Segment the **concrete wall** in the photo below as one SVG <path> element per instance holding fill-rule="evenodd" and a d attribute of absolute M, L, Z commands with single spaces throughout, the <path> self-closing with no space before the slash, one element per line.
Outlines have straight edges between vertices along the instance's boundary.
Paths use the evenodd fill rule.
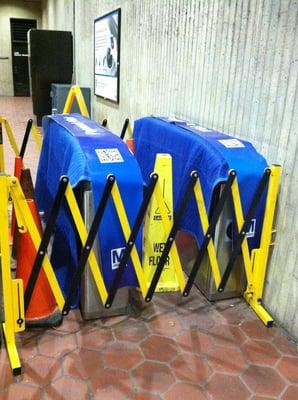
<path fill-rule="evenodd" d="M 74 0 L 42 0 L 43 7 L 42 8 L 42 29 L 50 29 L 72 31 L 73 29 L 73 10 Z"/>
<path fill-rule="evenodd" d="M 13 77 L 12 66 L 11 43 L 10 22 L 10 18 L 37 19 L 37 27 L 41 27 L 41 2 L 37 1 L 11 0 L 0 0 L 0 56 L 9 57 L 9 60 L 0 60 L 0 95 L 13 96 Z"/>
<path fill-rule="evenodd" d="M 251 141 L 270 163 L 280 163 L 283 167 L 282 183 L 276 223 L 277 233 L 267 276 L 264 303 L 277 320 L 298 339 L 298 257 L 297 253 L 298 233 L 298 207 L 297 82 L 298 57 L 297 16 L 298 7 L 297 0 L 190 0 L 93 0 L 87 1 L 75 0 L 75 39 L 77 84 L 88 85 L 93 89 L 93 19 L 119 7 L 122 9 L 120 106 L 95 98 L 93 100 L 93 116 L 97 121 L 107 117 L 111 128 L 119 133 L 125 116 L 134 119 L 148 114 L 165 115 L 176 115 L 223 131 Z M 55 27 L 55 20 L 49 21 L 51 15 L 57 13 L 58 2 L 48 0 L 45 12 L 48 16 L 48 23 Z M 67 7 L 61 19 L 69 29 L 68 13 L 71 1 L 63 0 Z M 59 12 L 63 12 L 59 4 Z"/>

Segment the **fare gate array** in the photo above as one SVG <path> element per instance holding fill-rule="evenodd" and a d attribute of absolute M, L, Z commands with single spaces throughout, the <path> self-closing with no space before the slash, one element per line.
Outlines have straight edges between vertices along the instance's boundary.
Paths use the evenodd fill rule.
<path fill-rule="evenodd" d="M 30 132 L 32 132 L 37 147 L 41 150 L 41 141 L 37 130 L 32 120 L 28 121 L 20 152 L 7 118 L 0 117 L 0 258 L 2 290 L 3 313 L 0 308 L 0 319 L 11 367 L 15 375 L 21 374 L 21 366 L 16 345 L 15 334 L 25 330 L 25 317 L 41 267 L 45 273 L 61 314 L 61 319 L 69 313 L 71 301 L 87 263 L 95 282 L 99 297 L 107 309 L 111 307 L 128 260 L 132 260 L 141 293 L 146 302 L 151 301 L 169 255 L 172 259 L 180 290 L 183 296 L 188 296 L 197 275 L 204 256 L 208 254 L 213 277 L 218 291 L 223 291 L 231 273 L 236 257 L 241 253 L 243 257 L 247 286 L 243 296 L 266 326 L 271 326 L 274 322 L 262 305 L 262 299 L 269 249 L 271 244 L 272 229 L 281 171 L 281 167 L 276 164 L 266 169 L 254 195 L 247 214 L 243 214 L 236 171 L 230 171 L 219 201 L 209 222 L 198 173 L 194 171 L 190 174 L 188 186 L 180 203 L 174 213 L 173 222 L 169 219 L 158 174 L 153 171 L 134 225 L 130 227 L 117 182 L 117 177 L 111 175 L 107 176 L 105 188 L 88 233 L 73 191 L 66 176 L 62 176 L 42 238 L 39 232 L 17 177 L 5 176 L 5 168 L 3 144 L 3 127 L 16 157 L 23 157 Z M 55 224 L 58 213 L 64 199 L 68 207 L 83 248 L 76 271 L 71 283 L 69 293 L 64 297 L 47 254 L 47 249 Z M 120 223 L 126 243 L 115 278 L 109 290 L 106 288 L 98 261 L 92 249 L 107 202 L 111 196 L 118 216 L 116 223 Z M 155 196 L 159 209 L 164 232 L 167 238 L 164 248 L 151 281 L 147 281 L 141 262 L 134 244 L 153 196 Z M 198 211 L 198 221 L 201 225 L 204 237 L 187 281 L 185 278 L 175 241 L 180 222 L 189 200 L 194 194 Z M 10 261 L 9 226 L 9 206 L 12 202 L 19 231 L 29 233 L 36 250 L 36 257 L 33 264 L 31 275 L 24 294 L 22 279 L 12 279 Z M 238 233 L 232 253 L 222 276 L 221 274 L 213 240 L 217 223 L 230 195 L 232 200 Z M 255 209 L 262 195 L 267 189 L 267 197 L 260 244 L 259 248 L 249 251 L 246 235 Z M 89 116 L 80 88 L 74 85 L 69 91 L 63 112 L 68 114 L 76 98 L 82 115 Z M 123 139 L 127 130 L 130 138 L 132 132 L 127 118 L 122 128 L 121 137 Z M 107 120 L 103 120 L 102 125 L 107 126 Z"/>
<path fill-rule="evenodd" d="M 98 291 L 99 297 L 107 309 L 111 307 L 127 262 L 131 259 L 136 275 L 141 293 L 146 302 L 151 301 L 168 256 L 172 257 L 177 278 L 182 296 L 188 296 L 205 254 L 208 254 L 216 287 L 219 291 L 223 291 L 233 267 L 236 256 L 242 251 L 247 282 L 247 286 L 244 297 L 267 327 L 274 322 L 262 305 L 262 297 L 269 249 L 271 242 L 272 228 L 281 171 L 281 166 L 274 165 L 265 170 L 255 193 L 247 214 L 243 215 L 236 170 L 230 171 L 219 201 L 209 222 L 198 173 L 194 171 L 190 174 L 189 183 L 180 203 L 174 212 L 174 222 L 169 220 L 161 186 L 158 180 L 158 174 L 152 173 L 134 224 L 130 227 L 116 177 L 108 174 L 103 193 L 88 234 L 73 191 L 66 176 L 62 176 L 44 232 L 41 237 L 18 180 L 14 177 L 0 174 L 0 219 L 1 225 L 0 236 L 1 264 L 3 287 L 4 316 L 3 329 L 10 362 L 14 373 L 19 375 L 21 368 L 15 342 L 15 333 L 25 329 L 25 317 L 39 272 L 43 267 L 61 314 L 61 319 L 69 313 L 71 301 L 80 281 L 84 268 L 88 264 Z M 76 271 L 71 282 L 69 293 L 64 297 L 47 254 L 47 249 L 55 224 L 58 213 L 64 198 L 83 247 Z M 115 278 L 109 290 L 105 286 L 100 266 L 92 249 L 107 202 L 111 196 L 118 216 L 116 223 L 120 223 L 126 243 Z M 134 244 L 153 195 L 157 199 L 163 227 L 167 240 L 151 282 L 147 282 L 138 253 Z M 11 199 L 14 206 L 19 232 L 29 232 L 36 250 L 36 256 L 26 290 L 23 296 L 22 280 L 11 279 L 8 231 L 9 227 L 8 206 Z M 198 211 L 198 221 L 201 225 L 204 238 L 188 279 L 185 278 L 175 241 L 180 222 L 189 200 L 194 194 Z M 217 222 L 229 195 L 232 199 L 238 234 L 233 252 L 222 276 L 220 271 L 213 240 Z M 265 190 L 267 190 L 266 206 L 261 237 L 260 248 L 249 251 L 246 235 L 256 206 Z"/>

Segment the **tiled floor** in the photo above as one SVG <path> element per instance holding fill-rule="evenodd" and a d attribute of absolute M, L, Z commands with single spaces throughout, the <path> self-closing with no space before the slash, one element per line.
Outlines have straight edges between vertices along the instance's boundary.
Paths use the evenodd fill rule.
<path fill-rule="evenodd" d="M 24 373 L 18 378 L 12 377 L 5 349 L 0 350 L 0 399 L 58 399 L 76 400 L 86 399 L 117 400 L 123 399 L 146 400 L 185 400 L 213 399 L 217 400 L 268 399 L 298 400 L 298 357 L 297 346 L 278 328 L 265 328 L 255 315 L 241 299 L 227 300 L 211 304 L 194 288 L 189 298 L 184 299 L 178 294 L 155 294 L 152 304 L 135 307 L 131 315 L 87 322 L 82 320 L 78 311 L 72 311 L 59 328 L 32 330 L 18 335 L 18 344 Z M 20 135 L 31 112 L 29 99 L 0 98 L 0 113 L 8 118 L 20 142 Z M 37 154 L 35 144 L 31 142 L 27 155 L 27 165 L 36 169 Z M 7 151 L 7 161 L 10 156 Z"/>

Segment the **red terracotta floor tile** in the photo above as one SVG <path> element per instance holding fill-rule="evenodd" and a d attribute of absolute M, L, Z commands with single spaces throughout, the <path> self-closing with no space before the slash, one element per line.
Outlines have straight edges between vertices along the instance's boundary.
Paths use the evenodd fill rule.
<path fill-rule="evenodd" d="M 234 326 L 225 324 L 223 324 L 216 327 L 210 331 L 210 335 L 211 335 L 216 344 L 224 346 L 239 346 L 243 344 L 247 339 L 245 335 L 238 326 Z"/>
<path fill-rule="evenodd" d="M 182 327 L 179 321 L 175 315 L 176 314 L 170 313 L 172 314 L 167 314 L 159 315 L 153 318 L 148 322 L 148 326 L 151 331 L 156 334 L 167 336 L 171 336 L 169 337 L 176 336 L 182 329 Z"/>
<path fill-rule="evenodd" d="M 62 377 L 45 388 L 44 395 L 44 400 L 52 400 L 56 399 L 63 400 L 89 400 L 88 388 L 87 383 L 81 380 L 68 377 Z"/>
<path fill-rule="evenodd" d="M 76 334 L 77 336 L 78 346 L 83 348 L 95 350 L 101 350 L 106 348 L 110 344 L 114 341 L 113 335 L 111 329 L 104 329 L 98 326 L 86 325 Z"/>
<path fill-rule="evenodd" d="M 126 340 L 131 342 L 135 342 L 137 343 L 146 338 L 150 333 L 145 323 L 141 320 L 131 320 L 130 319 L 129 324 L 125 323 L 119 325 L 113 328 L 113 329 L 116 339 L 124 341 Z"/>
<path fill-rule="evenodd" d="M 35 338 L 33 340 L 29 340 L 25 341 L 20 345 L 18 347 L 21 360 L 27 360 L 37 355 L 38 352 L 37 341 Z"/>
<path fill-rule="evenodd" d="M 83 379 L 87 378 L 94 374 L 99 370 L 103 368 L 103 364 L 101 360 L 98 352 L 90 350 L 80 349 L 67 354 L 64 358 L 62 363 L 64 374 Z"/>
<path fill-rule="evenodd" d="M 174 385 L 164 396 L 164 400 L 183 400 L 187 399 L 192 400 L 190 399 L 199 400 L 206 400 L 207 398 L 203 390 L 199 387 L 191 384 L 185 383 L 181 383 L 179 382 Z"/>
<path fill-rule="evenodd" d="M 242 350 L 245 355 L 250 362 L 254 364 L 272 366 L 277 363 L 277 362 L 281 357 L 281 355 L 275 348 L 272 344 L 268 342 L 255 340 L 251 340 L 243 345 Z"/>
<path fill-rule="evenodd" d="M 16 381 L 16 378 L 13 377 L 11 369 L 9 364 L 7 363 L 0 363 L 0 390 L 3 390 L 7 388 Z"/>
<path fill-rule="evenodd" d="M 160 396 L 152 394 L 149 394 L 144 392 L 140 392 L 135 394 L 133 394 L 130 398 L 129 396 L 129 400 L 159 400 L 161 399 Z"/>
<path fill-rule="evenodd" d="M 225 324 L 237 326 L 247 319 L 249 314 L 253 315 L 252 311 L 248 308 L 246 303 L 240 298 L 233 299 L 223 300 L 216 302 L 215 307 L 220 314 Z"/>
<path fill-rule="evenodd" d="M 275 336 L 277 332 L 275 327 L 269 328 L 268 328 L 258 319 L 254 319 L 256 320 L 249 320 L 240 325 L 241 329 L 249 338 L 267 340 L 272 340 L 274 336 Z"/>
<path fill-rule="evenodd" d="M 175 381 L 174 377 L 169 367 L 163 364 L 155 362 L 146 361 L 135 369 L 132 373 L 140 389 L 151 392 L 157 392 L 161 393 L 167 390 Z"/>
<path fill-rule="evenodd" d="M 292 383 L 298 384 L 298 357 L 285 356 L 282 359 L 278 364 L 278 369 L 281 374 Z"/>
<path fill-rule="evenodd" d="M 152 335 L 143 341 L 140 346 L 146 359 L 151 360 L 163 362 L 168 362 L 172 360 L 178 353 L 178 348 L 177 344 L 173 339 L 160 336 L 156 335 Z"/>
<path fill-rule="evenodd" d="M 138 365 L 143 359 L 142 353 L 136 345 L 132 343 L 122 342 L 111 343 L 103 352 L 103 355 L 106 365 L 111 368 L 127 369 L 127 370 L 132 368 Z"/>
<path fill-rule="evenodd" d="M 220 314 L 209 305 L 205 305 L 197 309 L 192 310 L 187 313 L 179 315 L 179 319 L 181 322 L 183 328 L 188 327 L 193 330 L 197 330 L 208 331 L 215 327 L 223 322 L 220 316 Z"/>
<path fill-rule="evenodd" d="M 283 336 L 279 335 L 274 338 L 272 343 L 274 344 L 278 351 L 282 352 L 283 353 L 286 355 L 298 356 L 298 345 Z"/>
<path fill-rule="evenodd" d="M 298 398 L 298 386 L 289 386 L 286 391 L 281 398 L 283 400 L 297 400 Z"/>
<path fill-rule="evenodd" d="M 220 372 L 233 373 L 240 373 L 247 367 L 246 361 L 242 353 L 239 349 L 230 347 L 215 346 L 213 350 L 209 353 L 208 358 L 210 366 L 216 371 Z"/>
<path fill-rule="evenodd" d="M 103 370 L 99 370 L 91 379 L 91 384 L 95 398 L 101 400 L 122 400 L 126 399 L 129 394 L 133 391 L 133 388 L 131 380 L 127 372 L 125 371 L 109 369 L 105 369 Z"/>
<path fill-rule="evenodd" d="M 75 333 L 79 331 L 82 326 L 84 326 L 84 322 L 80 314 L 79 310 L 71 310 L 69 314 L 65 317 L 64 316 L 62 324 L 59 327 L 55 329 L 56 332 L 68 334 L 66 333 Z"/>
<path fill-rule="evenodd" d="M 104 328 L 112 328 L 120 324 L 121 322 L 126 321 L 129 319 L 128 315 L 118 315 L 120 316 L 115 316 L 101 319 L 101 326 Z"/>
<path fill-rule="evenodd" d="M 44 335 L 39 338 L 38 343 L 39 350 L 40 354 L 48 355 L 53 356 L 61 356 L 65 354 L 70 351 L 74 350 L 77 346 L 76 338 L 74 334 L 68 334 L 50 333 Z"/>
<path fill-rule="evenodd" d="M 249 390 L 247 388 L 243 383 L 238 376 L 234 376 L 223 374 L 214 374 L 206 386 L 208 392 L 212 399 L 217 400 L 245 400 L 249 398 L 250 394 Z"/>
<path fill-rule="evenodd" d="M 171 367 L 177 379 L 185 382 L 189 382 L 195 384 L 204 384 L 212 372 L 207 363 L 203 358 L 197 355 L 185 353 L 180 355 L 171 363 Z"/>
<path fill-rule="evenodd" d="M 199 354 L 204 353 L 208 353 L 211 349 L 213 345 L 213 342 L 210 336 L 206 333 L 195 330 L 189 330 L 183 332 L 178 336 L 177 336 L 176 340 L 180 346 L 183 351 Z"/>
<path fill-rule="evenodd" d="M 164 303 L 165 307 L 165 310 L 169 310 L 171 306 L 173 310 L 179 314 L 182 314 L 191 312 L 203 306 L 208 305 L 208 301 L 202 296 L 198 297 L 196 294 L 196 289 L 190 292 L 188 297 L 181 296 L 178 292 L 173 293 L 167 292 L 163 293 L 159 293 L 153 300 L 157 299 Z"/>
<path fill-rule="evenodd" d="M 41 387 L 50 384 L 54 380 L 60 377 L 62 373 L 61 364 L 61 360 L 56 358 L 48 357 L 41 355 L 40 354 L 23 362 L 23 372 L 22 379 L 24 383 L 34 385 Z"/>
<path fill-rule="evenodd" d="M 2 343 L 2 347 L 0 349 L 0 367 L 3 364 L 9 364 L 9 360 L 5 347 L 4 343 Z"/>
<path fill-rule="evenodd" d="M 253 396 L 251 400 L 274 400 L 277 398 L 275 397 L 271 397 L 263 396 L 255 395 L 257 396 Z"/>
<path fill-rule="evenodd" d="M 40 392 L 39 388 L 34 388 L 20 383 L 18 384 L 14 384 L 9 386 L 8 390 L 6 391 L 5 398 L 7 400 L 40 400 Z"/>
<path fill-rule="evenodd" d="M 243 378 L 246 383 L 251 389 L 253 391 L 259 394 L 270 396 L 279 396 L 282 392 L 285 386 L 285 382 L 275 370 L 271 368 L 251 365 L 243 374 Z"/>

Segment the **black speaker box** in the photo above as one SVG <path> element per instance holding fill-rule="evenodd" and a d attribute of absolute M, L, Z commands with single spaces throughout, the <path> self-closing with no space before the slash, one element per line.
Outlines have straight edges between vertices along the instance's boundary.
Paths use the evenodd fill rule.
<path fill-rule="evenodd" d="M 43 116 L 51 113 L 51 97 L 50 95 L 52 83 L 63 83 L 68 84 L 72 82 L 73 66 L 73 41 L 71 32 L 62 31 L 32 29 L 28 32 L 29 54 L 29 65 L 31 92 L 33 104 L 33 111 L 36 116 L 38 125 L 41 125 L 41 120 Z"/>

